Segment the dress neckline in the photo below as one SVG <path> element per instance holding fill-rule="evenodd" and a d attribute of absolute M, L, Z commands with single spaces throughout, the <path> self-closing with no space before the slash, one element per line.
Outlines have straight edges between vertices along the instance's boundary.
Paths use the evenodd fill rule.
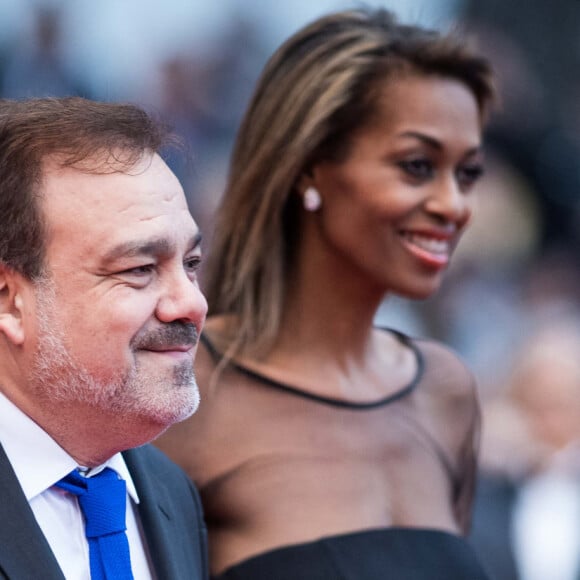
<path fill-rule="evenodd" d="M 489 580 L 469 542 L 463 536 L 443 529 L 395 526 L 390 527 L 365 529 L 326 536 L 309 541 L 275 547 L 253 555 L 233 564 L 217 575 L 212 575 L 211 580 L 232 580 L 236 578 L 271 578 L 276 571 L 283 570 L 285 579 L 299 577 L 311 578 L 334 577 L 374 579 L 381 576 L 385 569 L 392 570 L 396 577 L 398 572 L 408 577 L 420 579 L 431 578 L 473 578 L 479 580 Z"/>
<path fill-rule="evenodd" d="M 229 365 L 237 371 L 259 382 L 264 385 L 292 395 L 330 406 L 355 410 L 367 410 L 388 405 L 409 395 L 419 383 L 424 373 L 424 358 L 420 350 L 411 338 L 396 330 L 388 328 L 379 329 L 393 334 L 399 341 L 412 350 L 416 361 L 416 373 L 410 382 L 393 393 L 374 401 L 358 402 L 331 397 L 327 397 L 306 391 L 302 389 L 273 379 L 256 371 L 250 369 L 234 361 L 229 361 Z M 214 359 L 218 362 L 223 356 L 208 338 L 206 334 L 202 332 L 200 339 Z"/>

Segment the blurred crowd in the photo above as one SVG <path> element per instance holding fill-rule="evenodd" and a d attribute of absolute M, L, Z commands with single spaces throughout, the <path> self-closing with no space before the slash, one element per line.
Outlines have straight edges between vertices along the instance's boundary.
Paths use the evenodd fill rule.
<path fill-rule="evenodd" d="M 580 576 L 580 76 L 580 2 L 576 0 L 466 0 L 453 4 L 460 27 L 476 37 L 498 71 L 502 104 L 493 118 L 487 144 L 487 172 L 477 194 L 479 206 L 475 222 L 465 239 L 441 293 L 426 302 L 412 305 L 393 297 L 380 310 L 378 323 L 443 340 L 461 354 L 477 376 L 483 408 L 481 480 L 475 514 L 473 540 L 497 580 L 577 580 Z M 67 64 L 67 52 L 79 48 L 64 35 L 61 25 L 67 2 L 29 2 L 29 31 L 10 43 L 0 43 L 0 96 L 13 97 L 74 94 L 92 98 L 133 100 L 167 119 L 182 137 L 190 153 L 187 162 L 169 159 L 183 183 L 195 217 L 211 242 L 212 215 L 224 184 L 234 132 L 257 76 L 271 49 L 263 23 L 245 17 L 241 9 L 232 14 L 209 50 L 196 51 L 193 44 L 152 63 L 143 82 L 124 87 L 99 86 Z"/>

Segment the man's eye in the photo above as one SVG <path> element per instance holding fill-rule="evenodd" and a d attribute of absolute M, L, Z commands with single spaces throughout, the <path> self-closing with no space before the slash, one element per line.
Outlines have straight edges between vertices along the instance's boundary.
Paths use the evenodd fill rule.
<path fill-rule="evenodd" d="M 418 158 L 416 159 L 412 159 L 399 162 L 398 164 L 405 173 L 414 178 L 419 179 L 429 178 L 433 175 L 434 171 L 433 163 L 430 160 L 422 158 Z"/>
<path fill-rule="evenodd" d="M 196 272 L 199 268 L 201 264 L 201 257 L 197 256 L 195 256 L 185 260 L 184 264 L 186 269 L 187 270 L 191 272 Z"/>
<path fill-rule="evenodd" d="M 149 275 L 153 270 L 154 266 L 150 264 L 146 265 L 143 265 L 128 269 L 123 271 L 122 273 L 125 274 L 137 276 L 142 276 Z"/>

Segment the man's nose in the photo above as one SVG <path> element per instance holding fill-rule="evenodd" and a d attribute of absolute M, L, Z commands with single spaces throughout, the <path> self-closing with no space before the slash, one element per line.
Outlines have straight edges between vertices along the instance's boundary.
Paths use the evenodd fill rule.
<path fill-rule="evenodd" d="M 200 289 L 196 280 L 192 280 L 184 270 L 167 277 L 164 281 L 162 293 L 159 299 L 156 310 L 156 315 L 159 320 L 167 323 L 175 321 L 190 322 L 195 323 L 200 331 L 206 316 L 208 306 L 206 300 Z"/>

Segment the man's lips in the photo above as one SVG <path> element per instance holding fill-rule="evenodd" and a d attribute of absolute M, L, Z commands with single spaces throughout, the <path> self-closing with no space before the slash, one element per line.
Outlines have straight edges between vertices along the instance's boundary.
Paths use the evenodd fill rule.
<path fill-rule="evenodd" d="M 195 346 L 195 344 L 189 344 L 185 345 L 176 345 L 158 346 L 138 349 L 144 352 L 149 352 L 155 354 L 171 356 L 181 358 L 185 357 L 187 358 L 191 358 L 193 349 Z"/>
<path fill-rule="evenodd" d="M 179 345 L 172 345 L 158 346 L 146 348 L 142 350 L 147 350 L 155 352 L 170 352 L 174 351 L 181 352 L 188 352 L 195 346 L 195 342 L 191 344 Z"/>

